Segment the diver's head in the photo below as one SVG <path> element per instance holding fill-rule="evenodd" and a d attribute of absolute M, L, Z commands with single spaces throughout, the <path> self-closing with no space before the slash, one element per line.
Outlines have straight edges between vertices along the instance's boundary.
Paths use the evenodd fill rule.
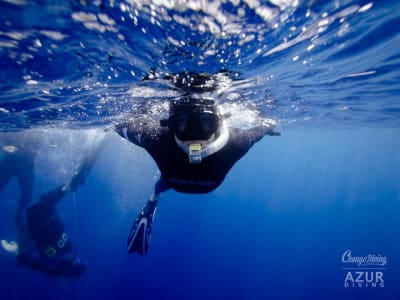
<path fill-rule="evenodd" d="M 191 98 L 183 98 L 181 99 L 171 101 L 168 122 L 168 127 L 175 135 L 179 140 L 184 142 L 189 141 L 203 141 L 205 142 L 211 140 L 218 134 L 218 130 L 221 122 L 221 118 L 214 100 Z"/>
<path fill-rule="evenodd" d="M 186 71 L 175 74 L 169 74 L 165 76 L 165 79 L 169 79 L 177 88 L 190 93 L 205 93 L 212 92 L 216 91 L 218 87 L 218 83 L 216 79 L 216 76 L 205 72 L 198 73 L 196 72 L 189 72 Z"/>

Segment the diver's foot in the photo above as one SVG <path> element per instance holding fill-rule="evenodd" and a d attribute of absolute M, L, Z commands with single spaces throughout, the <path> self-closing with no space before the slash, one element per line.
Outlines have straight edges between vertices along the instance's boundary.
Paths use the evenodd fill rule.
<path fill-rule="evenodd" d="M 152 226 L 155 214 L 156 209 L 157 201 L 148 201 L 145 207 L 141 211 L 137 217 L 131 229 L 128 239 L 127 248 L 128 246 L 128 253 L 133 253 L 137 252 L 138 254 L 143 255 L 147 254 L 150 241 L 151 233 Z"/>

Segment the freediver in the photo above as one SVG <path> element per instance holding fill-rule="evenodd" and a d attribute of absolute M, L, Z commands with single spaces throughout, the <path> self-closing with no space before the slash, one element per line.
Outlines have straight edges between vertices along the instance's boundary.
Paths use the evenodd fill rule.
<path fill-rule="evenodd" d="M 77 258 L 77 253 L 64 229 L 64 225 L 56 210 L 56 204 L 65 197 L 68 193 L 76 191 L 78 187 L 83 185 L 92 167 L 97 160 L 105 145 L 103 139 L 99 144 L 94 147 L 83 160 L 78 169 L 67 183 L 41 195 L 39 200 L 27 208 L 26 215 L 27 231 L 17 237 L 17 243 L 3 240 L 0 242 L 4 249 L 16 253 L 18 265 L 27 267 L 33 270 L 41 272 L 51 276 L 69 278 L 77 278 L 83 274 L 87 267 L 86 262 Z"/>
<path fill-rule="evenodd" d="M 127 245 L 129 253 L 138 253 L 144 256 L 148 251 L 152 227 L 157 204 L 161 193 L 171 188 L 179 192 L 201 194 L 211 192 L 221 184 L 229 171 L 238 160 L 245 155 L 254 144 L 266 135 L 277 136 L 281 134 L 273 131 L 276 123 L 269 120 L 264 121 L 262 125 L 246 130 L 227 126 L 223 115 L 213 99 L 209 99 L 202 94 L 202 90 L 208 92 L 216 88 L 212 75 L 189 73 L 179 73 L 172 82 L 176 87 L 185 91 L 185 95 L 170 102 L 168 119 L 162 120 L 158 124 L 154 121 L 144 121 L 140 119 L 130 120 L 117 125 L 115 129 L 117 133 L 131 142 L 145 149 L 155 161 L 161 173 L 161 177 L 157 182 L 153 192 L 148 201 L 135 220 L 130 232 Z"/>

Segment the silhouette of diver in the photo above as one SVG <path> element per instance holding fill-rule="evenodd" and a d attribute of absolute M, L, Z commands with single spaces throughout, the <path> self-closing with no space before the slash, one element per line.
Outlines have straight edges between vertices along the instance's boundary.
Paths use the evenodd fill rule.
<path fill-rule="evenodd" d="M 83 159 L 79 168 L 71 179 L 67 183 L 41 195 L 40 200 L 28 207 L 26 212 L 27 226 L 27 233 L 19 236 L 20 239 L 16 248 L 18 264 L 52 276 L 71 278 L 76 278 L 83 274 L 87 267 L 87 263 L 77 258 L 77 253 L 64 230 L 64 226 L 55 208 L 56 204 L 66 196 L 69 192 L 75 192 L 78 187 L 83 185 L 90 171 L 103 149 L 105 144 L 101 142 Z M 12 244 L 2 240 L 4 249 Z"/>

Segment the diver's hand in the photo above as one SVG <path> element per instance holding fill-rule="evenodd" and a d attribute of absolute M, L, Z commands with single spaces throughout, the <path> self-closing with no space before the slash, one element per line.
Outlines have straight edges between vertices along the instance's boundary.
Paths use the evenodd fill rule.
<path fill-rule="evenodd" d="M 273 129 L 276 127 L 277 123 L 275 120 L 271 119 L 264 119 L 262 122 L 262 126 L 266 128 L 267 129 L 265 135 L 274 136 L 279 136 L 282 134 L 279 132 L 275 132 Z"/>
<path fill-rule="evenodd" d="M 272 136 L 281 136 L 281 133 L 279 132 L 271 131 L 267 133 L 267 135 Z"/>

